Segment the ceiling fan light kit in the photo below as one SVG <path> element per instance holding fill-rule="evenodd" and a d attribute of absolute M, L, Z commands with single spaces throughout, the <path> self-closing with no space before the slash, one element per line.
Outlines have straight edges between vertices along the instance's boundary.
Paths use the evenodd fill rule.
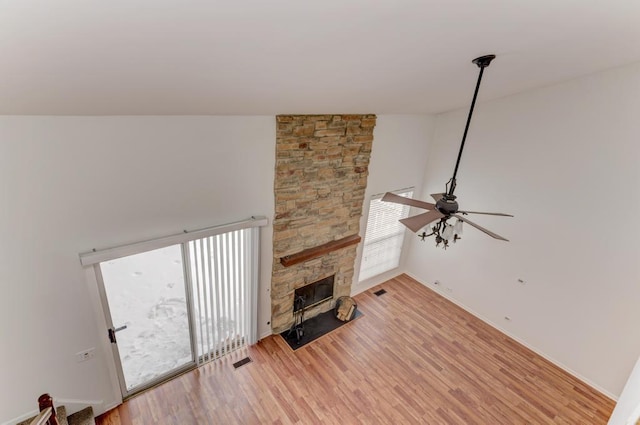
<path fill-rule="evenodd" d="M 411 206 L 427 210 L 427 212 L 400 220 L 399 221 L 415 233 L 427 226 L 427 230 L 418 235 L 423 241 L 430 236 L 434 236 L 437 246 L 441 245 L 445 250 L 451 242 L 461 239 L 463 222 L 499 240 L 508 241 L 507 239 L 482 227 L 463 216 L 470 214 L 477 214 L 513 217 L 513 215 L 502 213 L 496 213 L 459 210 L 459 206 L 454 193 L 456 186 L 456 178 L 475 104 L 485 68 L 489 66 L 495 55 L 487 55 L 476 58 L 472 61 L 480 70 L 463 135 L 452 178 L 448 182 L 445 186 L 446 192 L 431 195 L 436 202 L 435 204 L 419 200 L 399 196 L 389 192 L 384 195 L 381 200 Z M 447 222 L 452 216 L 458 220 L 453 225 Z"/>

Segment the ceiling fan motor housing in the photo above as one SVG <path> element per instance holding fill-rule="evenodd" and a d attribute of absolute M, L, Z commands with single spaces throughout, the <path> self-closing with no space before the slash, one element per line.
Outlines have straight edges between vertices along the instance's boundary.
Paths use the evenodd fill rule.
<path fill-rule="evenodd" d="M 449 215 L 457 213 L 459 206 L 457 202 L 453 196 L 446 196 L 436 202 L 436 209 L 440 212 L 445 215 Z"/>

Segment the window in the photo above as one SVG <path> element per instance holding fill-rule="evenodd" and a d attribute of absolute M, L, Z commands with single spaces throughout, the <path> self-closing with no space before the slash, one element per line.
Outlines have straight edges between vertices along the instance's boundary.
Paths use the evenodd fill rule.
<path fill-rule="evenodd" d="M 381 201 L 383 194 L 373 196 L 370 204 L 359 277 L 360 282 L 398 267 L 406 228 L 397 220 L 408 217 L 410 206 Z M 392 192 L 401 196 L 411 197 L 413 193 L 413 187 Z"/>

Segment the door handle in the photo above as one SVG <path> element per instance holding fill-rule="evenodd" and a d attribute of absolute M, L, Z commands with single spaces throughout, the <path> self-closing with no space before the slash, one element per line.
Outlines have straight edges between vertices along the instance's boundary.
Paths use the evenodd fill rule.
<path fill-rule="evenodd" d="M 116 337 L 115 335 L 115 331 L 113 328 L 109 328 L 108 331 L 108 337 L 111 343 L 113 344 L 117 343 Z"/>
<path fill-rule="evenodd" d="M 111 343 L 115 344 L 116 342 L 117 344 L 116 333 L 117 332 L 123 330 L 127 328 L 127 325 L 123 325 L 123 326 L 116 328 L 109 328 L 108 331 L 108 337 Z"/>

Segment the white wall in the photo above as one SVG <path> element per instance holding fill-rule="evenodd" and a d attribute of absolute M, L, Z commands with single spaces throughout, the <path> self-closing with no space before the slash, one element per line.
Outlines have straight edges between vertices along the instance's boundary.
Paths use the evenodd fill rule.
<path fill-rule="evenodd" d="M 639 163 L 640 63 L 490 102 L 478 104 L 459 171 L 457 195 L 462 209 L 509 212 L 516 218 L 473 216 L 476 222 L 510 239 L 508 243 L 495 240 L 467 226 L 462 241 L 445 251 L 435 248 L 433 241 L 423 243 L 412 240 L 407 267 L 410 274 L 430 286 L 437 278 L 443 293 L 611 395 L 618 396 L 640 352 L 640 278 L 640 168 Z M 444 184 L 451 176 L 467 112 L 461 110 L 438 116 L 426 174 L 424 194 L 444 191 Z"/>
<path fill-rule="evenodd" d="M 608 422 L 608 425 L 635 425 L 640 418 L 640 358 L 636 363 L 625 385 L 612 414 Z"/>
<path fill-rule="evenodd" d="M 374 132 L 374 138 L 368 178 L 363 209 L 363 215 L 360 225 L 360 234 L 364 240 L 370 200 L 373 195 L 414 186 L 416 195 L 421 191 L 424 171 L 427 162 L 429 141 L 432 135 L 434 119 L 432 116 L 413 115 L 383 115 L 377 117 L 377 122 Z M 358 283 L 358 279 L 363 243 L 359 243 L 352 294 L 356 294 L 385 281 L 394 276 L 404 271 L 404 251 L 398 268 Z M 409 238 L 413 235 L 407 231 L 404 238 Z"/>
<path fill-rule="evenodd" d="M 274 211 L 273 190 L 275 139 L 275 117 L 0 117 L 0 299 L 0 325 L 2 378 L 0 382 L 0 423 L 37 408 L 36 399 L 44 391 L 62 399 L 102 400 L 102 408 L 118 400 L 112 389 L 103 343 L 105 337 L 90 299 L 93 288 L 79 262 L 78 254 L 93 248 L 104 248 L 239 220 L 252 215 L 266 215 L 271 220 Z M 260 332 L 267 332 L 270 314 L 269 293 L 272 244 L 270 227 L 262 231 L 262 274 Z M 90 347 L 98 347 L 95 359 L 76 364 L 74 353 Z"/>
<path fill-rule="evenodd" d="M 77 255 L 93 248 L 100 249 L 234 221 L 253 215 L 265 215 L 271 220 L 274 212 L 273 179 L 275 164 L 275 117 L 0 117 L 0 332 L 2 376 L 0 383 L 0 424 L 36 409 L 36 398 L 44 391 L 63 399 L 97 401 L 97 414 L 120 400 L 110 361 L 103 316 L 99 306 L 92 269 L 82 269 Z M 421 183 L 433 118 L 418 116 L 380 116 L 376 127 L 367 195 Z M 262 230 L 259 336 L 269 335 L 272 228 Z M 96 346 L 96 358 L 76 364 L 74 353 Z"/>

